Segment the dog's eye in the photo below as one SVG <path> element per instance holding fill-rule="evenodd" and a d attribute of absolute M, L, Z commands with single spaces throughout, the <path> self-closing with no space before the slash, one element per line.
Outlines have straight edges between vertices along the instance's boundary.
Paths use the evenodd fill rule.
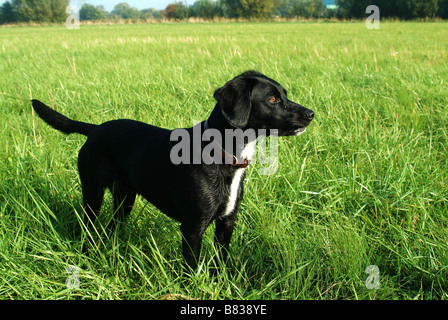
<path fill-rule="evenodd" d="M 275 103 L 279 102 L 279 99 L 276 97 L 274 96 L 269 99 L 269 100 L 271 103 Z"/>

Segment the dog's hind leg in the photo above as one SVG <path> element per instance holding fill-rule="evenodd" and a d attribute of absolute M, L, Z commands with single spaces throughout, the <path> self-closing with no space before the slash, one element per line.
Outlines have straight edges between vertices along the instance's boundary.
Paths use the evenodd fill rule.
<path fill-rule="evenodd" d="M 86 214 L 86 226 L 91 230 L 93 230 L 93 224 L 101 208 L 105 189 L 107 185 L 107 172 L 102 164 L 92 150 L 92 148 L 86 148 L 86 143 L 80 151 L 78 159 L 78 167 L 82 188 L 84 207 Z"/>
<path fill-rule="evenodd" d="M 116 221 L 119 222 L 124 221 L 131 211 L 135 202 L 136 194 L 131 188 L 121 181 L 114 181 L 112 188 L 112 192 L 114 200 L 114 218 L 110 223 L 108 227 L 112 230 L 116 225 Z"/>
<path fill-rule="evenodd" d="M 86 177 L 80 174 L 82 185 L 84 207 L 86 215 L 85 219 L 86 233 L 88 241 L 94 248 L 99 247 L 98 238 L 101 234 L 101 229 L 99 229 L 94 226 L 94 222 L 100 211 L 103 199 L 105 188 L 100 182 L 92 177 Z M 84 243 L 82 251 L 87 254 L 88 248 L 87 243 Z"/>
<path fill-rule="evenodd" d="M 83 185 L 83 197 L 84 207 L 86 214 L 86 224 L 88 228 L 92 227 L 95 220 L 99 212 L 101 207 L 104 194 L 104 188 L 98 186 L 94 189 L 92 189 Z"/>

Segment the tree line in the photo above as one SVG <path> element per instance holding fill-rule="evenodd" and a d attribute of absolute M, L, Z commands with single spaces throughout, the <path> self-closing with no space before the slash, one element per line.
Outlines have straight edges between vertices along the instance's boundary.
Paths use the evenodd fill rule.
<path fill-rule="evenodd" d="M 56 23 L 66 21 L 67 17 L 66 9 L 69 5 L 70 0 L 14 0 L 10 1 L 6 1 L 0 8 L 0 23 L 27 22 L 35 21 L 36 22 L 54 22 Z"/>
<path fill-rule="evenodd" d="M 407 20 L 412 19 L 434 18 L 437 17 L 445 19 L 448 18 L 448 0 L 370 0 L 339 0 L 338 3 L 340 12 L 343 16 L 351 18 L 361 18 L 366 16 L 365 10 L 368 5 L 376 5 L 380 10 L 381 17 L 390 18 L 398 18 Z"/>
<path fill-rule="evenodd" d="M 146 20 L 159 19 L 182 20 L 194 17 L 205 19 L 213 19 L 217 17 L 251 19 L 267 19 L 275 17 L 290 18 L 298 17 L 307 18 L 320 18 L 357 19 L 367 17 L 366 10 L 367 6 L 372 5 L 378 6 L 382 18 L 416 19 L 433 18 L 438 17 L 444 19 L 448 18 L 448 0 L 336 0 L 336 7 L 327 8 L 323 0 L 196 0 L 193 4 L 188 6 L 179 1 L 168 5 L 164 10 L 149 9 L 139 10 L 125 2 L 117 4 L 111 12 L 106 11 L 103 5 L 97 6 L 86 3 L 81 7 L 79 12 L 80 20 L 98 20 L 139 19 Z M 66 10 L 69 5 L 70 0 L 11 0 L 4 3 L 0 8 L 0 23 L 31 22 L 47 22 L 58 23 L 66 21 L 68 14 Z"/>

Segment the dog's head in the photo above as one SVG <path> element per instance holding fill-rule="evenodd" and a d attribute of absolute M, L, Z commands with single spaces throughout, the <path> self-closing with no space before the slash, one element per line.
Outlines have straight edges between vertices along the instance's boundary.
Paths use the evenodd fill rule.
<path fill-rule="evenodd" d="M 225 84 L 224 86 L 216 90 L 214 96 L 220 107 L 223 115 L 227 122 L 235 128 L 270 129 L 277 129 L 279 136 L 297 135 L 304 132 L 306 128 L 314 117 L 313 111 L 293 102 L 288 99 L 286 90 L 277 82 L 256 71 L 246 71 Z"/>

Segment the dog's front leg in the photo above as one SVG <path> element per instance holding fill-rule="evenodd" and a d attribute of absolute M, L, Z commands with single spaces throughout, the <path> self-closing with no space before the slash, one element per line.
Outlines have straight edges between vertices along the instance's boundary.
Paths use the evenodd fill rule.
<path fill-rule="evenodd" d="M 182 243 L 182 250 L 184 259 L 188 266 L 194 270 L 197 266 L 199 260 L 201 247 L 202 242 L 203 232 L 199 231 L 194 231 L 187 227 L 181 224 L 182 238 L 183 236 Z"/>
<path fill-rule="evenodd" d="M 227 253 L 230 242 L 234 228 L 235 224 L 235 214 L 230 215 L 226 216 L 216 219 L 215 239 L 215 243 L 218 248 L 220 257 L 224 263 L 227 256 Z"/>

